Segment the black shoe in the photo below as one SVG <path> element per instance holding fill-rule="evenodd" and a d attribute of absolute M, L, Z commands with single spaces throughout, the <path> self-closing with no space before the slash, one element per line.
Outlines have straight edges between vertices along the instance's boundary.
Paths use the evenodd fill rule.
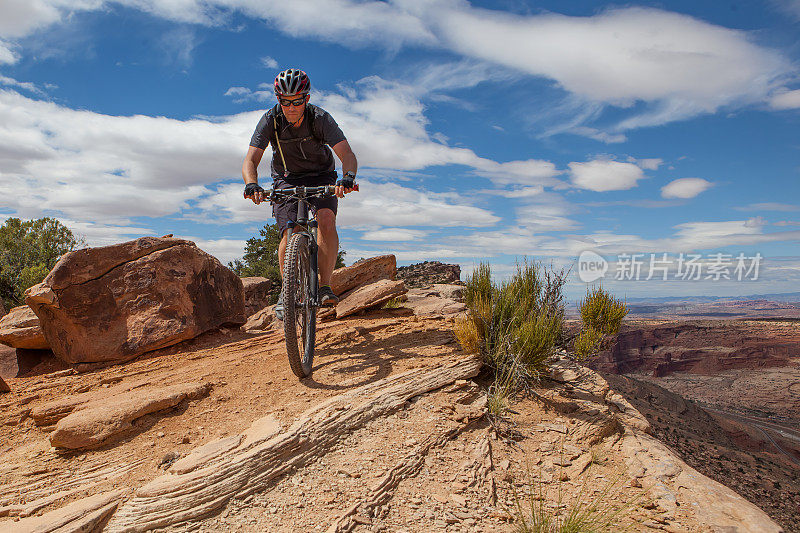
<path fill-rule="evenodd" d="M 274 309 L 275 316 L 277 320 L 283 321 L 284 317 L 284 311 L 283 292 L 281 291 L 276 305 Z"/>
<path fill-rule="evenodd" d="M 323 307 L 333 307 L 337 305 L 339 301 L 338 296 L 332 291 L 331 287 L 326 285 L 319 288 L 319 295 L 320 305 Z"/>

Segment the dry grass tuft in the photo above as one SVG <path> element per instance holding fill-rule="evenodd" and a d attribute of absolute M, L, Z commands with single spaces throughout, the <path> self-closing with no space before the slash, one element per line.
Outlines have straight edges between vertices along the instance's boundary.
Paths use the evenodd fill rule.
<path fill-rule="evenodd" d="M 604 483 L 598 492 L 593 495 L 588 494 L 588 473 L 592 467 L 583 474 L 583 482 L 579 494 L 569 502 L 565 501 L 564 478 L 560 473 L 556 476 L 555 501 L 549 501 L 551 497 L 550 491 L 545 488 L 543 482 L 536 478 L 528 470 L 528 480 L 521 496 L 514 490 L 515 508 L 512 514 L 515 519 L 515 528 L 518 533 L 613 533 L 632 530 L 633 525 L 623 526 L 620 523 L 629 512 L 636 508 L 644 496 L 643 492 L 626 503 L 621 499 L 625 477 L 621 474 Z"/>

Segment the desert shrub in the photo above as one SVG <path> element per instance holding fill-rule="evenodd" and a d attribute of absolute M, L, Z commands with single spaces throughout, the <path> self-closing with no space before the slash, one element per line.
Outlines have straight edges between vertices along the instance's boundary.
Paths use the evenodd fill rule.
<path fill-rule="evenodd" d="M 497 284 L 491 281 L 491 266 L 482 263 L 466 280 L 464 297 L 468 310 L 467 318 L 456 322 L 456 334 L 460 343 L 466 350 L 480 353 L 487 365 L 495 370 L 495 384 L 492 392 L 498 395 L 498 402 L 507 397 L 522 380 L 539 377 L 562 334 L 564 315 L 562 288 L 566 278 L 564 272 L 546 271 L 537 263 L 531 264 L 526 261 L 517 265 L 516 271 L 509 280 Z"/>
<path fill-rule="evenodd" d="M 579 310 L 584 328 L 589 328 L 604 334 L 614 334 L 619 331 L 623 318 L 627 315 L 628 311 L 625 303 L 620 300 L 615 299 L 612 295 L 601 287 L 587 289 L 586 297 L 579 303 Z"/>
<path fill-rule="evenodd" d="M 622 320 L 626 316 L 628 311 L 624 302 L 615 298 L 601 287 L 587 289 L 586 297 L 579 302 L 578 307 L 582 322 L 581 332 L 573 341 L 573 350 L 577 360 L 582 361 L 596 354 L 605 347 L 608 335 L 616 334 L 620 329 Z"/>
<path fill-rule="evenodd" d="M 573 347 L 576 358 L 580 361 L 585 360 L 598 352 L 602 348 L 605 336 L 602 332 L 590 327 L 585 327 L 575 339 Z"/>

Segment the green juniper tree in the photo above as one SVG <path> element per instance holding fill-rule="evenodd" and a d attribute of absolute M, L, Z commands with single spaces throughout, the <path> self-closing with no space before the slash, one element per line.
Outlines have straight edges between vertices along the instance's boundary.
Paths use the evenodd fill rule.
<path fill-rule="evenodd" d="M 13 217 L 6 220 L 0 228 L 0 296 L 8 307 L 24 304 L 24 291 L 31 286 L 41 282 L 62 255 L 79 247 L 85 245 L 84 241 L 75 237 L 70 229 L 56 219 L 47 217 L 34 220 L 24 221 L 18 218 Z"/>
<path fill-rule="evenodd" d="M 274 286 L 280 286 L 281 280 L 278 256 L 278 249 L 280 242 L 280 235 L 277 223 L 265 225 L 260 231 L 260 237 L 253 237 L 247 240 L 242 259 L 237 259 L 227 265 L 237 274 L 241 277 L 261 276 L 272 280 Z M 339 250 L 335 268 L 344 267 L 344 257 L 347 253 L 343 250 Z"/>

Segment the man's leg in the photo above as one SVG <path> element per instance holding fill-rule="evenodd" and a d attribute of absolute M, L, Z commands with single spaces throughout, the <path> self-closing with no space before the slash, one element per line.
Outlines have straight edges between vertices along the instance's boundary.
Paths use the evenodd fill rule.
<path fill-rule="evenodd" d="M 336 228 L 336 216 L 332 209 L 322 208 L 317 211 L 316 216 L 318 224 L 318 237 L 317 239 L 319 247 L 318 256 L 318 263 L 320 279 L 320 286 L 330 285 L 331 276 L 334 269 L 338 252 L 339 240 Z"/>
<path fill-rule="evenodd" d="M 284 261 L 285 253 L 290 233 L 288 228 L 282 232 L 282 235 L 278 250 L 279 258 L 280 275 L 282 279 L 284 268 Z"/>

